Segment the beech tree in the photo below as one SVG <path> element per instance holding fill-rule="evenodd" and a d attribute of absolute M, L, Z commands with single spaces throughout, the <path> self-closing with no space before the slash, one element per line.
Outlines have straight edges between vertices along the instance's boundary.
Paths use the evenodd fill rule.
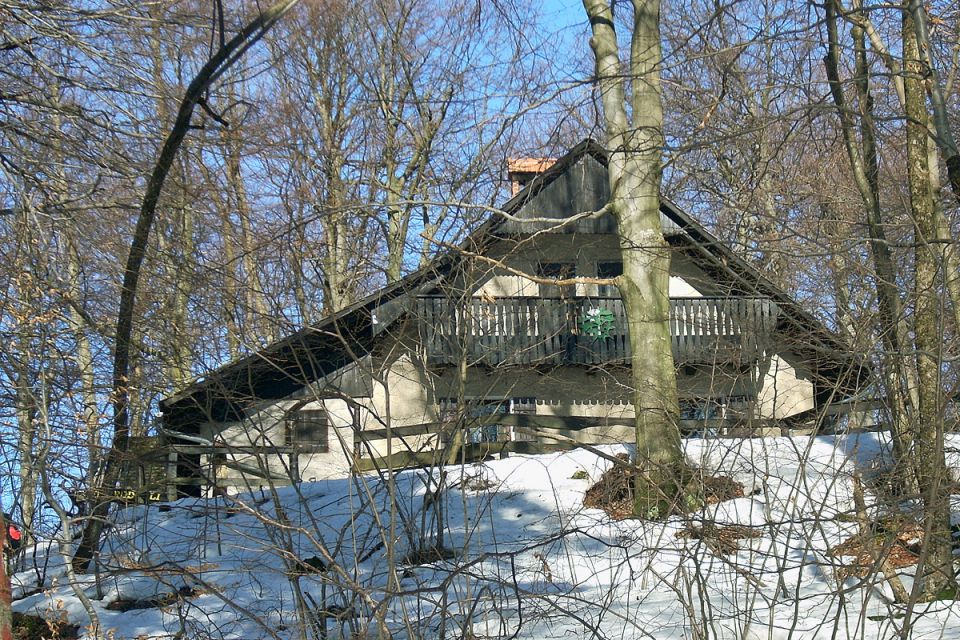
<path fill-rule="evenodd" d="M 669 280 L 671 253 L 663 234 L 659 215 L 662 150 L 664 144 L 660 76 L 662 58 L 660 36 L 660 0 L 634 0 L 629 62 L 625 74 L 621 64 L 612 5 L 604 0 L 583 0 L 592 30 L 591 47 L 594 53 L 609 159 L 610 199 L 606 207 L 616 218 L 624 273 L 616 279 L 623 300 L 631 343 L 634 396 L 637 472 L 634 490 L 634 510 L 637 515 L 664 516 L 680 493 L 683 458 L 678 422 L 679 408 L 669 326 Z M 628 103 L 625 75 L 630 81 Z"/>

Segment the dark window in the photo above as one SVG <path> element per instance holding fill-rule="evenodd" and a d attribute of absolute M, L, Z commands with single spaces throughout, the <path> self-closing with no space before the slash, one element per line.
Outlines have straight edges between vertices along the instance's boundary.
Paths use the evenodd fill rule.
<path fill-rule="evenodd" d="M 537 274 L 539 278 L 558 279 L 566 279 L 576 277 L 576 265 L 572 262 L 539 262 L 537 268 Z M 575 285 L 560 286 L 546 285 L 540 285 L 541 296 L 546 297 L 571 297 L 575 295 Z"/>
<path fill-rule="evenodd" d="M 571 262 L 538 262 L 538 276 L 542 278 L 565 279 L 575 276 L 575 264 Z"/>
<path fill-rule="evenodd" d="M 687 399 L 681 399 L 679 405 L 681 420 L 705 420 L 721 417 L 722 407 L 719 400 L 714 398 L 689 398 Z"/>
<path fill-rule="evenodd" d="M 329 450 L 328 424 L 327 413 L 323 410 L 301 410 L 290 415 L 287 420 L 286 429 L 286 442 L 287 446 L 298 445 L 309 445 L 314 451 L 325 452 Z"/>
<path fill-rule="evenodd" d="M 623 266 L 622 262 L 617 261 L 615 262 L 599 262 L 597 265 L 597 278 L 614 278 L 623 274 Z M 598 285 L 598 295 L 602 297 L 617 297 L 620 293 L 615 285 Z"/>
<path fill-rule="evenodd" d="M 755 400 L 750 396 L 741 396 L 716 397 L 708 398 L 681 398 L 679 403 L 680 415 L 680 420 L 696 420 L 725 419 L 734 421 L 748 418 Z"/>
<path fill-rule="evenodd" d="M 504 439 L 503 427 L 496 423 L 486 423 L 479 426 L 469 428 L 467 440 L 471 443 L 496 442 Z M 471 418 L 484 419 L 488 416 L 505 414 L 509 412 L 509 403 L 505 401 L 496 401 L 481 402 L 470 405 L 469 415 Z"/>
<path fill-rule="evenodd" d="M 601 278 L 613 278 L 622 275 L 623 271 L 623 263 L 618 261 L 614 262 L 599 262 L 597 265 L 597 276 Z"/>

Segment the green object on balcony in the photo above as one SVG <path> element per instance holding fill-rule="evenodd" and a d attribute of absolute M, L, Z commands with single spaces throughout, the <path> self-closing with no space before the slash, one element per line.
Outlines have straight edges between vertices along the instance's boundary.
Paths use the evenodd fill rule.
<path fill-rule="evenodd" d="M 580 322 L 580 327 L 582 334 L 589 336 L 595 339 L 603 339 L 610 336 L 615 325 L 615 316 L 610 309 L 594 307 L 586 310 Z"/>

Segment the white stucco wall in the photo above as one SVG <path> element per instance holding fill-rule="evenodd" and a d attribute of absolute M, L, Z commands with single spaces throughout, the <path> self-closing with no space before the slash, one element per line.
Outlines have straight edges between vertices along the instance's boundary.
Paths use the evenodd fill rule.
<path fill-rule="evenodd" d="M 813 383 L 802 367 L 792 362 L 789 354 L 775 354 L 762 364 L 759 370 L 759 382 L 760 388 L 757 394 L 757 405 L 760 416 L 764 418 L 783 419 L 814 408 L 815 404 Z"/>
<path fill-rule="evenodd" d="M 353 421 L 347 400 L 327 399 L 304 402 L 302 398 L 290 398 L 265 405 L 241 421 L 224 424 L 208 425 L 203 435 L 217 444 L 223 444 L 229 447 L 253 447 L 264 448 L 259 452 L 235 451 L 225 454 L 230 461 L 269 473 L 277 484 L 287 483 L 296 476 L 305 480 L 317 480 L 343 477 L 349 474 L 352 459 Z M 267 447 L 284 447 L 287 412 L 298 410 L 318 410 L 325 409 L 328 417 L 328 452 L 301 453 L 294 462 L 289 453 L 270 452 Z M 200 462 L 221 484 L 228 485 L 230 491 L 243 491 L 245 486 L 236 486 L 245 480 L 251 489 L 268 486 L 271 480 L 229 466 L 216 464 L 208 456 Z M 361 410 L 361 420 L 369 419 Z M 356 398 L 356 402 L 363 402 L 364 398 Z"/>

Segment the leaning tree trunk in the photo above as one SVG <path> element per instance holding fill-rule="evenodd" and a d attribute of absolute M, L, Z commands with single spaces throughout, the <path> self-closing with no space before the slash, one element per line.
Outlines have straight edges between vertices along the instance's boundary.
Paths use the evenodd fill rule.
<path fill-rule="evenodd" d="M 635 482 L 634 510 L 636 515 L 664 517 L 679 494 L 680 474 L 683 458 L 677 419 L 679 411 L 669 328 L 669 294 L 670 250 L 660 226 L 659 197 L 663 140 L 660 77 L 661 52 L 659 22 L 659 0 L 635 0 L 629 74 L 632 79 L 632 124 L 628 122 L 626 99 L 611 6 L 604 0 L 583 0 L 592 28 L 591 46 L 594 52 L 609 151 L 610 207 L 616 217 L 624 272 L 619 280 L 630 335 L 636 421 L 637 463 L 640 471 Z"/>
<path fill-rule="evenodd" d="M 918 378 L 918 410 L 916 418 L 915 465 L 924 511 L 925 529 L 924 562 L 917 572 L 922 576 L 918 594 L 922 600 L 933 600 L 954 583 L 948 478 L 944 455 L 944 411 L 941 380 L 942 320 L 940 316 L 939 273 L 944 263 L 942 245 L 936 242 L 938 229 L 934 198 L 929 177 L 930 167 L 927 146 L 929 118 L 923 81 L 923 69 L 912 12 L 904 8 L 903 15 L 904 90 L 906 118 L 908 175 L 911 213 L 915 228 L 915 298 L 914 329 Z"/>
<path fill-rule="evenodd" d="M 177 156 L 180 147 L 190 128 L 194 109 L 203 100 L 212 85 L 255 43 L 261 39 L 278 20 L 297 4 L 298 0 L 282 0 L 265 10 L 229 41 L 221 46 L 194 77 L 184 94 L 174 123 L 164 143 L 147 184 L 125 267 L 118 308 L 114 358 L 112 405 L 114 429 L 112 444 L 107 456 L 101 488 L 112 488 L 118 480 L 130 437 L 130 390 L 129 386 L 135 303 L 141 271 L 150 233 L 154 225 L 157 205 L 167 177 Z M 84 530 L 73 559 L 74 570 L 81 573 L 86 571 L 99 546 L 100 536 L 109 511 L 110 502 L 100 497 L 97 502 Z"/>

